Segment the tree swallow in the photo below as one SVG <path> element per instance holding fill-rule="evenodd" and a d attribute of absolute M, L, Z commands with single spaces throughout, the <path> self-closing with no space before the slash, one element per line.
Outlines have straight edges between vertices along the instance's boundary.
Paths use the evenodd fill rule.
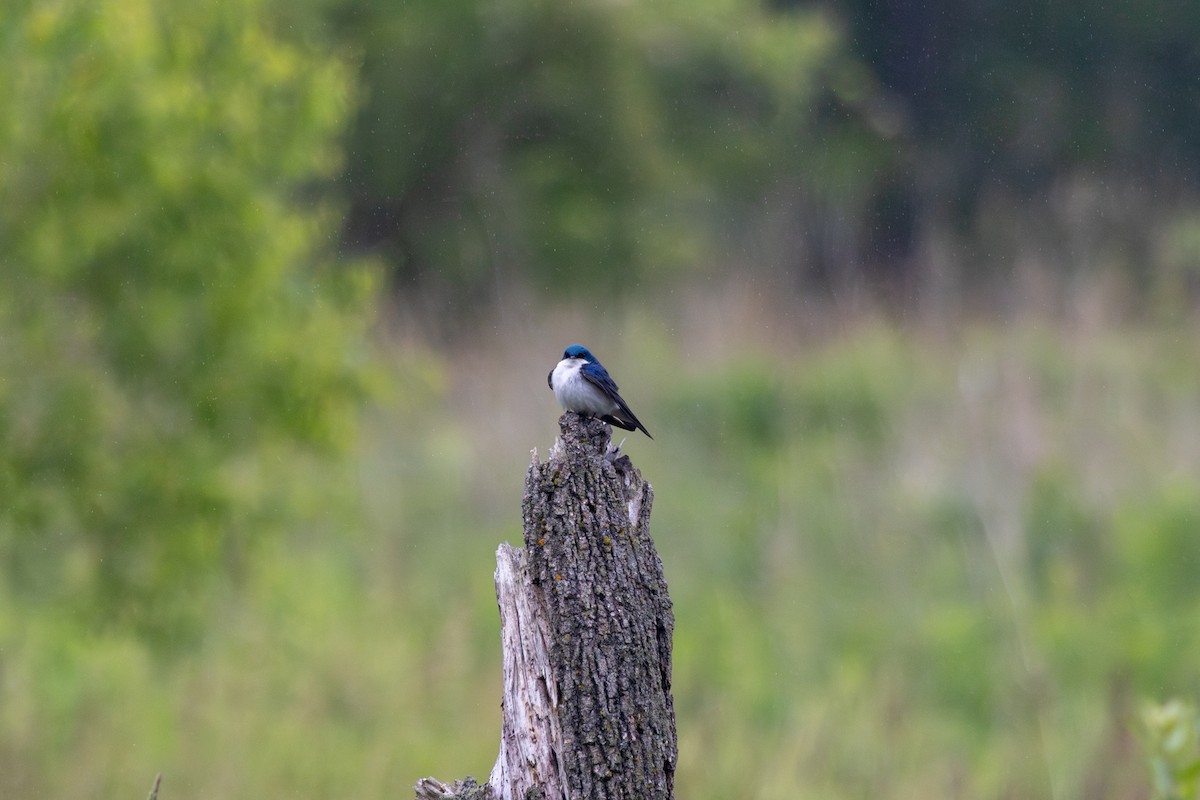
<path fill-rule="evenodd" d="M 598 418 L 612 425 L 631 431 L 640 430 L 651 439 L 653 438 L 618 393 L 618 387 L 606 370 L 588 349 L 578 344 L 573 344 L 564 351 L 562 359 L 548 375 L 548 384 L 563 408 L 586 416 Z"/>

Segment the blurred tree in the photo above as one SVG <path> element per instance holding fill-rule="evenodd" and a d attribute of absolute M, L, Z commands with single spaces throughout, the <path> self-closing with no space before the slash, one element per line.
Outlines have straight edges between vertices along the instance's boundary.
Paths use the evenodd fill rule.
<path fill-rule="evenodd" d="M 363 391 L 369 279 L 363 270 L 329 271 L 324 264 L 337 219 L 299 198 L 305 185 L 338 169 L 337 136 L 351 96 L 346 67 L 272 31 L 267 7 L 258 0 L 196 0 L 166 4 L 155 0 L 17 0 L 0 13 L 0 276 L 0 560 L 7 589 L 19 596 L 59 602 L 91 619 L 174 635 L 209 577 L 232 568 L 253 540 L 299 512 L 285 492 L 296 454 L 338 447 L 351 435 L 355 407 Z"/>
<path fill-rule="evenodd" d="M 946 245 L 979 276 L 1020 259 L 1017 250 L 1040 250 L 1053 270 L 1119 263 L 1133 272 L 1154 272 L 1157 209 L 1187 199 L 1187 183 L 1200 175 L 1196 104 L 1190 102 L 1200 61 L 1194 44 L 1200 13 L 1186 5 L 1154 2 L 965 3 L 757 0 L 556 3 L 550 0 L 315 0 L 327 4 L 343 44 L 361 55 L 365 101 L 350 133 L 346 185 L 352 201 L 345 239 L 353 246 L 385 255 L 401 288 L 435 302 L 438 315 L 501 296 L 514 280 L 541 290 L 620 290 L 652 278 L 732 262 L 783 271 L 834 289 L 875 279 L 907 293 L 926 244 Z"/>
<path fill-rule="evenodd" d="M 536 289 L 607 292 L 637 285 L 647 275 L 710 265 L 708 251 L 721 233 L 741 230 L 762 211 L 764 194 L 779 182 L 819 182 L 811 172 L 818 111 L 827 96 L 861 91 L 861 74 L 845 57 L 830 18 L 816 10 L 779 15 L 754 0 L 662 1 L 644 4 L 539 0 L 420 0 L 405 3 L 349 0 L 335 4 L 337 27 L 347 44 L 361 50 L 366 98 L 350 137 L 346 177 L 353 204 L 346 237 L 353 245 L 385 253 L 404 289 L 414 286 L 459 309 L 498 294 L 513 280 L 527 281 Z M 845 192 L 862 181 L 851 171 L 840 171 L 827 182 Z"/>
<path fill-rule="evenodd" d="M 1147 704 L 1142 711 L 1142 720 L 1154 789 L 1154 797 L 1160 800 L 1192 800 L 1200 796 L 1200 718 L 1193 704 L 1176 698 L 1160 704 Z"/>
<path fill-rule="evenodd" d="M 1200 107 L 1194 101 L 1200 74 L 1200 6 L 1166 0 L 1070 1 L 1048 4 L 1034 0 L 919 3 L 908 0 L 833 0 L 830 5 L 846 23 L 848 46 L 864 61 L 881 88 L 880 96 L 902 122 L 902 152 L 871 193 L 892 200 L 877 207 L 872 229 L 892 231 L 891 240 L 913 248 L 920 239 L 920 225 L 941 224 L 978 241 L 992 228 L 1017 229 L 1014 238 L 1029 240 L 1028 228 L 1044 231 L 1052 214 L 1075 242 L 1087 233 L 1087 212 L 1105 216 L 1101 225 L 1113 231 L 1107 248 L 1122 251 L 1131 271 L 1148 269 L 1139 249 L 1163 207 L 1178 206 L 1181 186 L 1200 178 Z M 1092 207 L 1053 194 L 1055 186 L 1078 176 L 1090 176 L 1101 186 L 1111 186 L 1119 209 Z M 965 259 L 972 270 L 983 273 L 996 266 L 996 258 Z M 1081 255 L 1068 253 L 1047 260 L 1066 272 Z M 997 224 L 997 204 L 1012 217 Z M 1064 236 L 1057 228 L 1045 237 L 1050 243 Z M 797 0 L 775 0 L 778 6 L 798 6 Z M 1029 204 L 1029 198 L 1046 198 L 1044 203 Z"/>
<path fill-rule="evenodd" d="M 961 3 L 865 2 L 861 0 L 837 0 L 849 23 L 853 49 L 871 64 L 885 89 L 903 102 L 919 140 L 959 163 L 956 175 L 968 192 L 982 179 L 994 178 L 1028 190 L 1040 186 L 1057 171 L 1084 165 L 1141 168 L 1182 167 L 1194 175 L 1200 167 L 1199 111 L 1191 101 L 1200 71 L 1200 53 L 1195 44 L 1200 27 L 1200 8 L 1161 0 L 1123 0 L 1111 4 L 1085 0 L 1048 4 L 1025 0 L 1001 4 L 980 0 Z"/>

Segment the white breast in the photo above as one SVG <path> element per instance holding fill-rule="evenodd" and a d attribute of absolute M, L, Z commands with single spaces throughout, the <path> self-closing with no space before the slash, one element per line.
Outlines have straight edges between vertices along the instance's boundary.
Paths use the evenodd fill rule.
<path fill-rule="evenodd" d="M 579 359 L 564 359 L 555 366 L 551 376 L 551 383 L 556 397 L 564 409 L 595 416 L 608 414 L 616 409 L 616 404 L 580 375 L 580 371 L 585 362 Z"/>

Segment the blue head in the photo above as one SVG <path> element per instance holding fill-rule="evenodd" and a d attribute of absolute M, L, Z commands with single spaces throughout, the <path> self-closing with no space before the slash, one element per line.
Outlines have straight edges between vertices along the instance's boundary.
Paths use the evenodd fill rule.
<path fill-rule="evenodd" d="M 587 362 L 592 363 L 596 363 L 596 359 L 587 348 L 579 344 L 573 344 L 564 350 L 563 359 L 582 359 Z"/>

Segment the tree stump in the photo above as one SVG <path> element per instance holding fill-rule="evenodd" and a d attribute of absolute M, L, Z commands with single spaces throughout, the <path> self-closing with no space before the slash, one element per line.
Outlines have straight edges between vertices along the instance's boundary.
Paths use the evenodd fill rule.
<path fill-rule="evenodd" d="M 674 620 L 661 562 L 648 531 L 653 491 L 627 457 L 611 448 L 611 428 L 605 423 L 566 412 L 560 419 L 561 434 L 545 463 L 538 463 L 536 451 L 527 475 L 523 507 L 525 549 L 502 545 L 497 552 L 496 587 L 501 620 L 504 691 L 500 752 L 487 784 L 481 787 L 470 778 L 449 785 L 428 777 L 417 783 L 417 800 L 485 800 L 670 800 L 678 749 L 671 686 L 671 654 Z"/>

